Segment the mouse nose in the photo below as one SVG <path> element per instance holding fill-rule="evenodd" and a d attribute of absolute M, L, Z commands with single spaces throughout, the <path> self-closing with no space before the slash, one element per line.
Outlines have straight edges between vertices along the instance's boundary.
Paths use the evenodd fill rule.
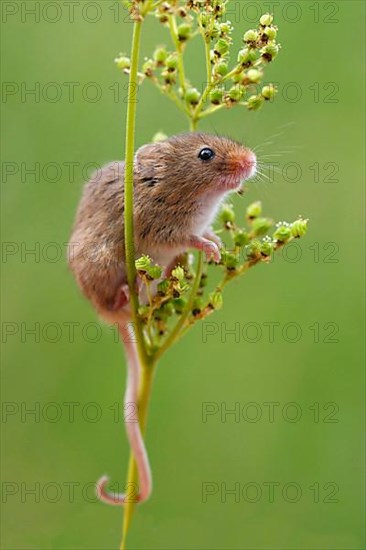
<path fill-rule="evenodd" d="M 256 173 L 257 163 L 257 159 L 255 153 L 248 149 L 245 149 L 233 157 L 232 161 L 236 170 L 239 172 L 239 176 L 244 179 L 247 179 L 251 177 Z"/>

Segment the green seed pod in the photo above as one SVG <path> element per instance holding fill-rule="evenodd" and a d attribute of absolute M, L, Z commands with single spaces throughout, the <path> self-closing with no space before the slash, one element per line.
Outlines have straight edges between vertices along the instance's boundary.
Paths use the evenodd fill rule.
<path fill-rule="evenodd" d="M 237 255 L 230 253 L 226 252 L 222 257 L 224 265 L 228 268 L 227 269 L 231 271 L 232 270 L 236 269 L 239 263 Z"/>
<path fill-rule="evenodd" d="M 169 85 L 172 85 L 176 83 L 176 74 L 175 72 L 163 71 L 161 74 L 164 79 L 165 83 Z"/>
<path fill-rule="evenodd" d="M 277 30 L 275 27 L 271 26 L 268 26 L 264 28 L 263 33 L 268 39 L 269 40 L 273 40 L 276 38 L 277 34 Z"/>
<path fill-rule="evenodd" d="M 230 48 L 230 44 L 228 40 L 223 38 L 220 38 L 216 43 L 214 47 L 214 53 L 220 57 L 223 56 L 228 52 Z"/>
<path fill-rule="evenodd" d="M 249 235 L 245 232 L 242 230 L 237 230 L 234 234 L 234 242 L 235 246 L 241 247 L 249 243 Z"/>
<path fill-rule="evenodd" d="M 257 240 L 253 240 L 250 244 L 247 245 L 246 250 L 246 254 L 249 259 L 256 259 L 260 257 L 261 253 L 261 247 L 262 243 L 261 242 Z"/>
<path fill-rule="evenodd" d="M 284 243 L 291 237 L 292 233 L 291 225 L 286 222 L 279 222 L 276 226 L 277 228 L 273 235 L 273 239 L 279 242 Z"/>
<path fill-rule="evenodd" d="M 180 266 L 178 266 L 174 268 L 171 273 L 172 278 L 173 278 L 179 281 L 183 281 L 185 276 L 184 269 Z"/>
<path fill-rule="evenodd" d="M 151 260 L 149 256 L 145 255 L 143 255 L 135 261 L 135 266 L 137 271 L 146 272 L 151 266 Z"/>
<path fill-rule="evenodd" d="M 250 82 L 251 83 L 258 83 L 260 82 L 263 75 L 262 74 L 259 70 L 255 69 L 249 69 L 251 70 L 247 71 L 246 76 Z"/>
<path fill-rule="evenodd" d="M 198 18 L 198 21 L 200 25 L 204 28 L 206 28 L 210 21 L 210 16 L 206 13 L 201 13 Z"/>
<path fill-rule="evenodd" d="M 216 64 L 214 70 L 215 74 L 221 76 L 225 76 L 228 72 L 228 64 L 224 61 L 220 61 L 220 62 Z"/>
<path fill-rule="evenodd" d="M 257 218 L 261 215 L 262 211 L 262 204 L 260 201 L 256 201 L 248 206 L 246 210 L 246 215 L 249 220 L 253 220 Z"/>
<path fill-rule="evenodd" d="M 263 87 L 261 92 L 262 98 L 263 96 L 266 101 L 273 99 L 277 91 L 276 87 L 272 84 L 270 84 L 268 85 Z"/>
<path fill-rule="evenodd" d="M 192 309 L 192 314 L 195 316 L 199 315 L 201 312 L 203 308 L 203 300 L 200 298 L 195 298 Z"/>
<path fill-rule="evenodd" d="M 262 107 L 264 100 L 265 99 L 260 96 L 252 95 L 248 100 L 246 104 L 248 109 L 248 110 L 252 110 L 254 111 L 258 110 Z"/>
<path fill-rule="evenodd" d="M 169 72 L 170 71 L 175 71 L 177 68 L 178 64 L 178 60 L 176 55 L 174 54 L 170 54 L 166 59 L 166 66 Z"/>
<path fill-rule="evenodd" d="M 175 310 L 173 303 L 169 302 L 167 302 L 160 308 L 166 316 L 170 317 L 171 316 L 174 314 Z"/>
<path fill-rule="evenodd" d="M 159 295 L 164 296 L 168 293 L 170 285 L 169 281 L 165 279 L 159 283 L 157 287 L 158 293 Z"/>
<path fill-rule="evenodd" d="M 199 103 L 201 96 L 200 92 L 195 88 L 190 88 L 186 91 L 185 98 L 186 102 L 191 105 L 196 105 Z"/>
<path fill-rule="evenodd" d="M 273 16 L 269 14 L 265 14 L 261 16 L 260 20 L 260 24 L 263 26 L 267 26 L 272 24 L 273 20 Z"/>
<path fill-rule="evenodd" d="M 243 97 L 245 93 L 245 89 L 242 85 L 237 84 L 231 88 L 230 89 L 228 93 L 228 95 L 229 99 L 233 102 L 239 102 Z"/>
<path fill-rule="evenodd" d="M 291 224 L 291 233 L 293 237 L 297 238 L 301 237 L 305 235 L 307 231 L 308 220 L 305 220 L 301 218 Z"/>
<path fill-rule="evenodd" d="M 142 67 L 142 71 L 147 77 L 151 77 L 155 68 L 155 63 L 153 60 L 149 59 L 150 60 L 146 60 Z"/>
<path fill-rule="evenodd" d="M 235 213 L 232 206 L 227 204 L 224 204 L 221 209 L 220 214 L 220 220 L 225 224 L 230 223 L 234 223 L 235 221 Z"/>
<path fill-rule="evenodd" d="M 155 49 L 153 56 L 153 58 L 156 62 L 158 66 L 164 66 L 165 64 L 165 62 L 168 56 L 168 54 L 167 50 L 163 47 L 159 47 Z"/>
<path fill-rule="evenodd" d="M 277 56 L 279 51 L 279 47 L 278 45 L 273 43 L 270 43 L 260 50 L 262 59 L 268 62 L 270 62 Z"/>
<path fill-rule="evenodd" d="M 183 42 L 188 40 L 191 36 L 191 25 L 190 25 L 187 23 L 182 23 L 182 24 L 178 26 L 178 37 L 179 41 Z"/>
<path fill-rule="evenodd" d="M 223 90 L 219 89 L 220 88 L 216 88 L 210 91 L 209 98 L 212 104 L 217 105 L 221 104 L 223 100 Z"/>
<path fill-rule="evenodd" d="M 149 312 L 149 307 L 147 306 L 140 306 L 138 310 L 138 313 L 141 319 L 145 322 L 148 320 Z"/>
<path fill-rule="evenodd" d="M 187 302 L 185 299 L 181 298 L 176 298 L 178 299 L 174 299 L 173 302 L 172 301 L 176 313 L 178 314 L 182 314 L 185 309 Z"/>
<path fill-rule="evenodd" d="M 252 229 L 256 236 L 258 236 L 266 234 L 273 224 L 273 220 L 266 218 L 259 217 L 255 219 L 254 219 L 252 223 Z"/>
<path fill-rule="evenodd" d="M 119 69 L 123 70 L 125 69 L 129 69 L 131 64 L 130 58 L 121 54 L 120 55 L 120 56 L 114 59 L 114 61 Z"/>
<path fill-rule="evenodd" d="M 273 254 L 274 250 L 274 244 L 272 241 L 270 237 L 263 239 L 260 250 L 261 255 L 265 257 L 269 257 Z"/>
<path fill-rule="evenodd" d="M 209 305 L 212 309 L 216 310 L 220 310 L 222 308 L 223 304 L 223 299 L 222 292 L 220 291 L 216 291 L 212 293 L 211 293 L 209 297 Z"/>
<path fill-rule="evenodd" d="M 149 267 L 147 271 L 148 276 L 152 279 L 158 279 L 161 277 L 162 273 L 162 269 L 160 266 L 156 265 Z"/>
<path fill-rule="evenodd" d="M 257 31 L 253 29 L 251 29 L 246 32 L 243 37 L 243 41 L 248 44 L 254 45 L 257 41 L 259 37 L 259 35 Z"/>
<path fill-rule="evenodd" d="M 253 64 L 257 57 L 256 51 L 252 49 L 248 48 L 243 48 L 245 49 L 240 50 L 238 54 L 238 63 L 242 64 L 244 66 L 249 66 Z"/>
<path fill-rule="evenodd" d="M 230 21 L 227 21 L 220 24 L 219 25 L 219 29 L 221 34 L 223 35 L 230 34 L 233 30 L 233 28 Z"/>

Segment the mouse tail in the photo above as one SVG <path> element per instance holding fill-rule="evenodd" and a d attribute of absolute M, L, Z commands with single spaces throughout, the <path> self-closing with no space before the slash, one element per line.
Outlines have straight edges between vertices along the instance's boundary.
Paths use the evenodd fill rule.
<path fill-rule="evenodd" d="M 118 322 L 119 333 L 124 347 L 127 364 L 127 375 L 126 390 L 124 398 L 124 418 L 125 426 L 132 453 L 136 461 L 139 483 L 139 491 L 137 492 L 135 487 L 132 487 L 129 493 L 111 493 L 107 491 L 107 485 L 109 481 L 108 476 L 102 476 L 98 481 L 96 485 L 96 492 L 99 499 L 107 504 L 120 506 L 130 502 L 136 502 L 140 503 L 146 501 L 150 496 L 152 489 L 152 476 L 148 457 L 138 417 L 138 393 L 140 377 L 140 364 L 130 312 L 123 312 Z"/>

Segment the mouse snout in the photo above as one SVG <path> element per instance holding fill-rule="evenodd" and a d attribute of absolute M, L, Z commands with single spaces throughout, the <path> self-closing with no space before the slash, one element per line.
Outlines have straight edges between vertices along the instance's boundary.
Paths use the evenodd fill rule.
<path fill-rule="evenodd" d="M 238 176 L 242 179 L 247 179 L 251 177 L 255 174 L 257 165 L 257 161 L 256 156 L 250 149 L 245 149 L 233 155 L 231 161 L 233 165 L 234 170 L 238 171 Z"/>

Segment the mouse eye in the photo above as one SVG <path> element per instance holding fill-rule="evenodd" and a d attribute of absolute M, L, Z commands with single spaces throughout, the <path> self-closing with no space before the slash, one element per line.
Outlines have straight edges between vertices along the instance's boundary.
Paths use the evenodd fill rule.
<path fill-rule="evenodd" d="M 203 161 L 208 161 L 214 158 L 215 157 L 215 153 L 212 149 L 205 147 L 207 148 L 203 148 L 199 153 L 198 157 Z"/>

